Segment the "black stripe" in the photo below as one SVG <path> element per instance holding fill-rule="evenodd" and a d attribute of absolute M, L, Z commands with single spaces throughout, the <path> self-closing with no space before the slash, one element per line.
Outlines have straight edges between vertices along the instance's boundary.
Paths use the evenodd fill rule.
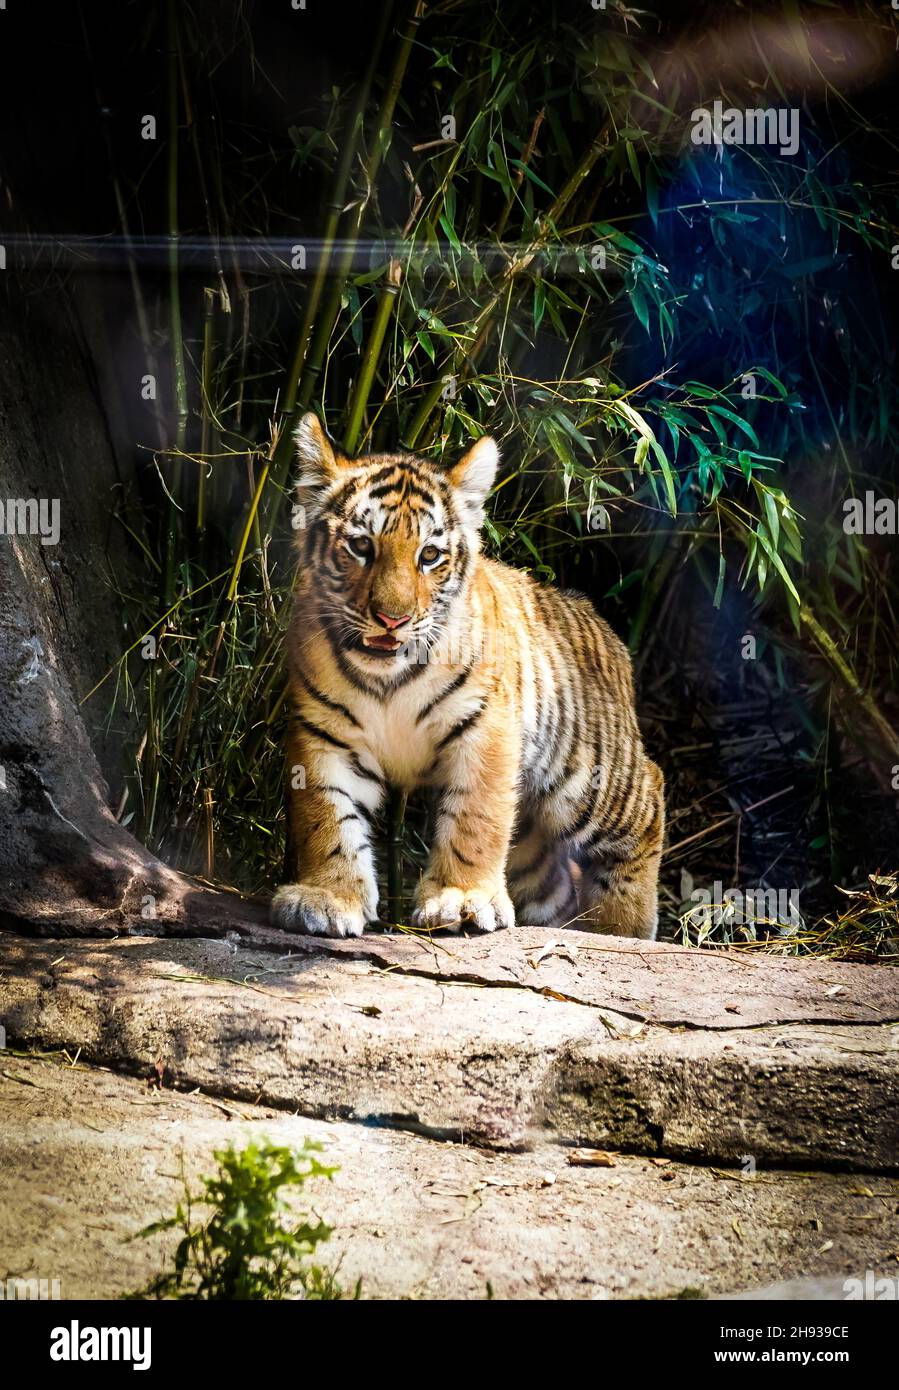
<path fill-rule="evenodd" d="M 382 692 L 353 667 L 346 657 L 344 649 L 336 635 L 331 631 L 330 626 L 324 625 L 324 631 L 333 655 L 342 674 L 348 682 L 366 694 L 380 696 Z"/>
<path fill-rule="evenodd" d="M 562 768 L 551 781 L 544 785 L 542 792 L 543 797 L 547 797 L 553 794 L 568 780 L 569 780 L 576 770 L 572 765 L 569 757 Z"/>
<path fill-rule="evenodd" d="M 547 851 L 544 847 L 541 847 L 533 859 L 523 866 L 514 866 L 509 869 L 509 876 L 510 880 L 520 880 L 525 878 L 532 874 L 538 866 L 546 857 Z"/>
<path fill-rule="evenodd" d="M 339 485 L 331 497 L 327 499 L 322 509 L 323 514 L 341 515 L 344 503 L 348 494 L 359 487 L 360 481 L 358 477 L 352 475 Z"/>
<path fill-rule="evenodd" d="M 349 722 L 357 728 L 361 727 L 358 721 L 347 707 L 341 703 L 331 699 L 316 688 L 301 671 L 295 671 L 295 675 L 309 695 L 324 706 L 343 715 Z"/>
<path fill-rule="evenodd" d="M 389 496 L 393 493 L 397 493 L 395 505 L 400 506 L 411 496 L 419 497 L 431 509 L 436 508 L 436 499 L 433 494 L 413 480 L 406 474 L 401 474 L 398 478 L 369 489 L 366 494 L 369 498 L 378 499 Z"/>
<path fill-rule="evenodd" d="M 327 732 L 304 718 L 301 714 L 297 713 L 295 717 L 297 723 L 303 727 L 307 732 L 339 749 L 346 751 L 350 751 L 350 745 Z"/>
<path fill-rule="evenodd" d="M 586 873 L 599 869 L 614 871 L 618 867 L 633 860 L 633 855 L 620 848 L 609 847 L 599 850 L 579 846 L 574 849 L 574 855 Z"/>
<path fill-rule="evenodd" d="M 416 724 L 421 723 L 433 710 L 439 704 L 465 683 L 471 673 L 472 667 L 468 667 L 458 675 L 421 710 L 416 717 Z"/>
<path fill-rule="evenodd" d="M 371 822 L 371 814 L 363 804 L 357 801 L 344 789 L 332 784 L 325 784 L 317 789 L 322 792 L 328 792 L 341 795 L 347 799 L 353 807 L 356 814 L 363 820 L 369 823 Z"/>
<path fill-rule="evenodd" d="M 377 775 L 364 767 L 357 753 L 353 753 L 351 757 L 351 765 L 358 775 L 377 784 L 379 787 L 383 786 L 382 779 Z"/>
<path fill-rule="evenodd" d="M 594 803 L 589 801 L 587 806 L 583 813 L 579 816 L 575 823 L 562 832 L 563 838 L 572 839 L 585 829 L 592 819 L 594 812 Z"/>
<path fill-rule="evenodd" d="M 412 662 L 398 672 L 382 677 L 373 675 L 369 677 L 359 671 L 347 660 L 343 650 L 329 636 L 329 641 L 340 671 L 354 687 L 379 700 L 383 700 L 410 682 L 421 677 L 429 668 L 427 663 Z"/>
<path fill-rule="evenodd" d="M 545 902 L 557 886 L 562 865 L 554 859 L 532 896 L 532 901 L 541 903 Z"/>
<path fill-rule="evenodd" d="M 416 496 L 425 502 L 427 506 L 433 509 L 436 505 L 436 500 L 433 494 L 410 479 L 406 485 L 406 491 L 409 496 Z"/>
<path fill-rule="evenodd" d="M 436 748 L 438 754 L 444 750 L 448 744 L 462 735 L 478 721 L 484 712 L 484 705 L 456 724 L 439 742 Z"/>
<path fill-rule="evenodd" d="M 560 919 L 566 919 L 572 908 L 577 906 L 577 895 L 572 881 L 567 897 L 553 909 L 552 922 L 559 923 Z M 521 898 L 516 903 L 516 912 L 522 919 L 526 919 L 529 912 L 539 909 L 545 909 L 546 901 L 539 901 L 533 898 Z M 548 926 L 551 922 L 543 922 L 541 926 Z"/>
<path fill-rule="evenodd" d="M 400 460 L 395 460 L 379 468 L 367 481 L 369 483 L 379 483 L 392 474 L 402 469 L 402 464 Z"/>
<path fill-rule="evenodd" d="M 542 737 L 538 756 L 530 773 L 536 778 L 538 772 L 543 780 L 548 777 L 555 762 L 557 749 L 561 733 L 562 710 L 557 700 L 548 697 L 546 703 L 548 710 L 542 707 L 538 709 L 538 721 L 543 723 Z"/>
<path fill-rule="evenodd" d="M 589 837 L 578 847 L 578 852 L 581 853 L 589 851 L 601 840 L 609 835 L 609 827 L 603 823 L 593 830 Z"/>
<path fill-rule="evenodd" d="M 463 855 L 454 844 L 451 843 L 450 847 L 453 854 L 462 864 L 472 868 L 474 862 Z"/>

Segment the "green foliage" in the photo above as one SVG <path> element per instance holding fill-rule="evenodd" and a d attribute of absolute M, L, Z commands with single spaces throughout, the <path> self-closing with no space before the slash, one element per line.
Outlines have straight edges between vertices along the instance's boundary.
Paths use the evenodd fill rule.
<path fill-rule="evenodd" d="M 307 1139 L 300 1150 L 264 1143 L 250 1143 L 238 1152 L 232 1145 L 213 1154 L 219 1166 L 216 1175 L 202 1177 L 202 1192 L 192 1195 L 187 1184 L 173 1216 L 153 1223 L 138 1233 L 137 1239 L 175 1230 L 182 1233 L 171 1265 L 136 1296 L 190 1300 L 278 1300 L 283 1299 L 330 1300 L 344 1297 L 333 1272 L 314 1261 L 318 1246 L 329 1239 L 332 1229 L 322 1221 L 294 1220 L 286 1195 L 292 1188 L 302 1191 L 309 1179 L 330 1178 L 336 1170 L 325 1166 L 314 1156 L 322 1146 Z M 197 1216 L 196 1207 L 209 1209 L 204 1220 Z"/>

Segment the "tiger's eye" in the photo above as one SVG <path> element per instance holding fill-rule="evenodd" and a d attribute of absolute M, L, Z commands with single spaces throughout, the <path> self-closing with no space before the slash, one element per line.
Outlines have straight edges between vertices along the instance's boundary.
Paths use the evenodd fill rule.
<path fill-rule="evenodd" d="M 358 558 L 363 559 L 370 558 L 373 553 L 373 545 L 370 537 L 363 535 L 349 537 L 347 544 L 351 553 Z"/>
<path fill-rule="evenodd" d="M 419 557 L 420 562 L 427 565 L 432 564 L 440 558 L 441 552 L 438 547 L 432 544 L 428 544 L 422 550 Z"/>

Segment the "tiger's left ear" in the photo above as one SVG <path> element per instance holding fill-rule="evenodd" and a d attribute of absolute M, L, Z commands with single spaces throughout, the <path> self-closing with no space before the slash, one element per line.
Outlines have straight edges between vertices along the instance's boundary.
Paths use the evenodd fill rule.
<path fill-rule="evenodd" d="M 479 528 L 483 520 L 485 499 L 494 483 L 500 456 L 497 444 L 491 436 L 483 436 L 449 471 L 449 479 L 455 491 L 466 521 Z"/>

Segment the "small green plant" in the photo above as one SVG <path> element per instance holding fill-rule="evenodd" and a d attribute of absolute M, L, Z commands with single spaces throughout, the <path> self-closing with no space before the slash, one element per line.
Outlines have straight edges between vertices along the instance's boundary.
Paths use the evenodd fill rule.
<path fill-rule="evenodd" d="M 201 1178 L 203 1192 L 193 1196 L 185 1179 L 185 1194 L 173 1216 L 154 1222 L 136 1234 L 138 1239 L 177 1229 L 183 1233 L 174 1255 L 173 1267 L 165 1270 L 132 1298 L 170 1298 L 186 1300 L 219 1300 L 340 1299 L 345 1295 L 336 1281 L 336 1272 L 309 1261 L 333 1230 L 321 1220 L 313 1222 L 306 1216 L 294 1225 L 284 1190 L 304 1187 L 309 1178 L 331 1178 L 336 1169 L 324 1166 L 315 1156 L 322 1146 L 306 1139 L 301 1149 L 252 1143 L 238 1151 L 232 1145 L 214 1152 L 218 1173 Z M 206 1221 L 197 1220 L 195 1210 L 199 1206 L 211 1209 Z"/>

